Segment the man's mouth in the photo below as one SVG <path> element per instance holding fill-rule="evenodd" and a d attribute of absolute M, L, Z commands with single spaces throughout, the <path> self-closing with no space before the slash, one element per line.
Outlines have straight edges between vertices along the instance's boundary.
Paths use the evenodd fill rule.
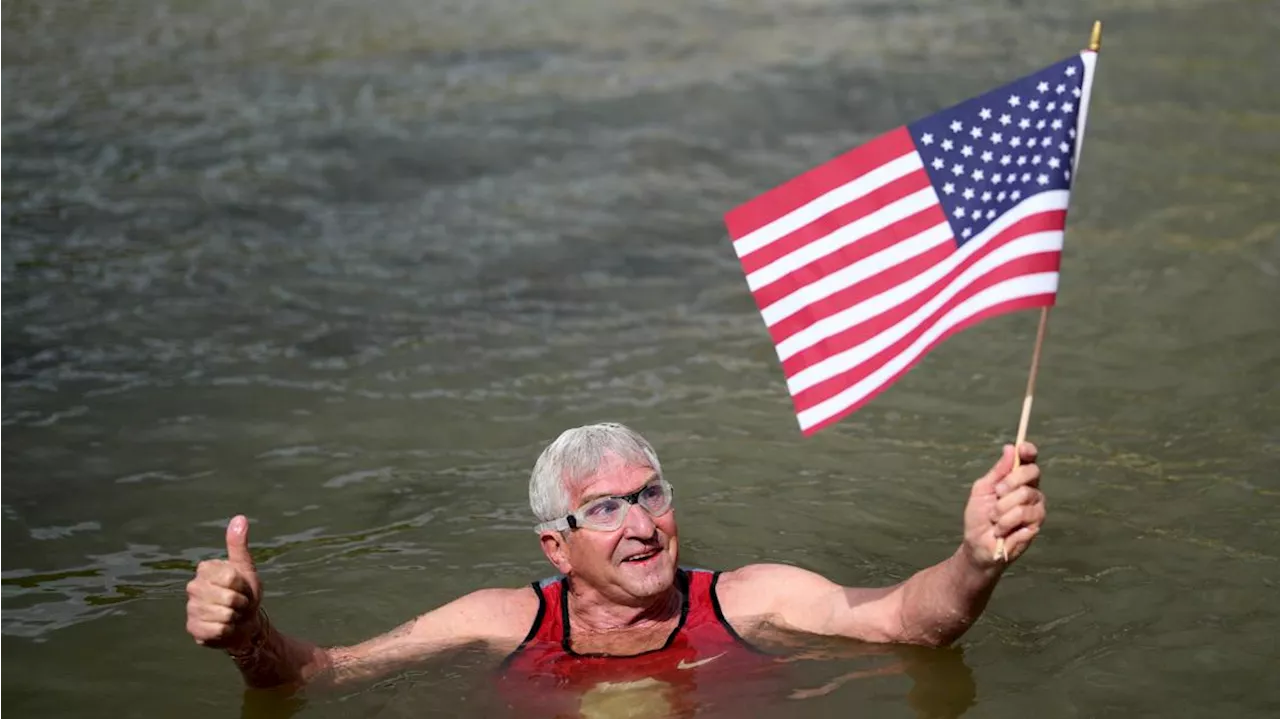
<path fill-rule="evenodd" d="M 663 551 L 659 548 L 656 548 L 632 555 L 624 558 L 623 563 L 642 564 L 651 561 L 657 557 Z"/>

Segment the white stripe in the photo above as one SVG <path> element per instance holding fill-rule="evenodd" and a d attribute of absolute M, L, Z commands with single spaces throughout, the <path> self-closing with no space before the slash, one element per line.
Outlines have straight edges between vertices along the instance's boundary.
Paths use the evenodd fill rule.
<path fill-rule="evenodd" d="M 1079 53 L 1084 67 L 1084 76 L 1082 80 L 1082 94 L 1079 100 L 1076 130 L 1076 143 L 1075 154 L 1071 166 L 1072 173 L 1078 176 L 1080 158 L 1083 145 L 1087 116 L 1093 81 L 1095 66 L 1097 58 L 1097 52 L 1086 50 Z"/>
<path fill-rule="evenodd" d="M 840 207 L 856 200 L 889 183 L 923 167 L 923 161 L 919 154 L 912 149 L 908 153 L 888 162 L 865 174 L 810 201 L 798 208 L 749 233 L 732 244 L 741 259 Z"/>
<path fill-rule="evenodd" d="M 941 244 L 953 242 L 954 238 L 949 223 L 945 221 L 906 240 L 902 241 L 814 282 L 804 285 L 799 289 L 768 306 L 762 312 L 766 325 L 771 326 L 804 308 L 836 293 L 855 286 L 866 279 L 933 249 Z"/>
<path fill-rule="evenodd" d="M 777 353 L 783 361 L 827 338 L 837 334 L 895 306 L 927 288 L 979 251 L 996 236 L 1018 221 L 1041 212 L 1066 209 L 1070 193 L 1064 190 L 1054 190 L 1035 195 L 1021 202 L 943 261 L 904 283 L 854 306 L 818 321 L 777 344 Z"/>
<path fill-rule="evenodd" d="M 1022 257 L 1047 252 L 1062 251 L 1063 231 L 1049 231 L 1026 235 L 1001 247 L 977 262 L 958 276 L 936 295 L 905 319 L 856 346 L 826 358 L 798 372 L 787 380 L 788 388 L 793 395 L 860 365 L 898 341 L 919 327 L 938 309 L 980 278 L 1003 265 Z M 929 286 L 914 281 L 909 285 L 901 285 L 870 300 L 866 304 L 876 303 L 877 314 L 896 306 L 916 295 Z"/>
<path fill-rule="evenodd" d="M 920 190 L 899 199 L 831 233 L 813 241 L 747 275 L 748 286 L 753 292 L 806 265 L 852 244 L 901 220 L 939 203 L 936 193 L 930 185 Z"/>
<path fill-rule="evenodd" d="M 909 348 L 857 383 L 828 399 L 800 412 L 797 416 L 801 428 L 806 429 L 830 418 L 869 395 L 921 355 L 928 346 L 949 329 L 976 314 L 998 304 L 1015 299 L 1056 292 L 1059 273 L 1038 273 L 1014 278 L 988 288 L 955 307 L 915 341 Z"/>

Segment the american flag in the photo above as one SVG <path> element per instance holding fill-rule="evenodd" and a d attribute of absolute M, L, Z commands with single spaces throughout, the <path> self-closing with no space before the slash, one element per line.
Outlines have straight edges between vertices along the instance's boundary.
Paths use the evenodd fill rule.
<path fill-rule="evenodd" d="M 774 342 L 803 434 L 809 435 L 850 414 L 911 369 L 930 350 L 952 333 L 995 315 L 1054 304 L 1069 192 L 1082 138 L 1096 52 L 1085 51 L 997 89 L 880 136 L 730 211 L 724 218 L 751 291 Z"/>

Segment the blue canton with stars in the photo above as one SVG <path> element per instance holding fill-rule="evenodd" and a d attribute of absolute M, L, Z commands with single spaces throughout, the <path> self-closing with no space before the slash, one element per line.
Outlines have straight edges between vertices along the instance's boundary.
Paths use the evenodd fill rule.
<path fill-rule="evenodd" d="M 1084 73 L 1083 61 L 1077 55 L 968 101 L 959 104 L 907 126 L 960 246 L 983 231 L 997 218 L 1028 197 L 1045 191 L 1070 189 L 1076 142 L 1076 126 Z"/>

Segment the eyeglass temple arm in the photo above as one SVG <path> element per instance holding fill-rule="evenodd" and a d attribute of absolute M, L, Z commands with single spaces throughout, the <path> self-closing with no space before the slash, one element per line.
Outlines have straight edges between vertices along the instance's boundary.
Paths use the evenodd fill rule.
<path fill-rule="evenodd" d="M 575 516 L 570 515 L 563 518 L 539 524 L 534 528 L 534 532 L 551 531 L 568 531 L 577 528 L 578 523 Z"/>

